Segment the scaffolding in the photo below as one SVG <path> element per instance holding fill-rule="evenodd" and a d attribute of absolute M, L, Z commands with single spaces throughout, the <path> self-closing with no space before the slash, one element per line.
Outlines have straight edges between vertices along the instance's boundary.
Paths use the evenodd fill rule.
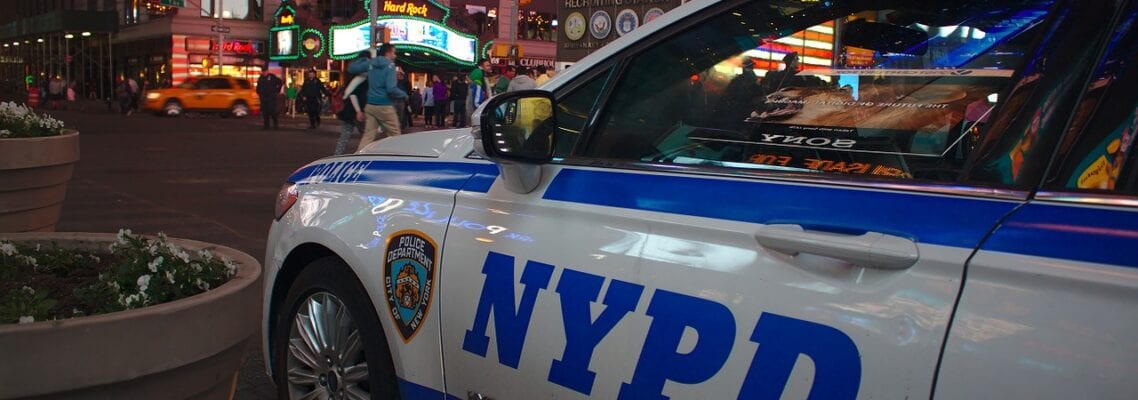
<path fill-rule="evenodd" d="M 114 95 L 113 59 L 111 37 L 116 27 L 114 11 L 85 11 L 63 10 L 9 23 L 0 27 L 0 90 L 7 92 L 23 92 L 34 85 L 42 87 L 50 78 L 57 77 L 68 83 L 74 83 L 77 96 L 105 99 Z"/>

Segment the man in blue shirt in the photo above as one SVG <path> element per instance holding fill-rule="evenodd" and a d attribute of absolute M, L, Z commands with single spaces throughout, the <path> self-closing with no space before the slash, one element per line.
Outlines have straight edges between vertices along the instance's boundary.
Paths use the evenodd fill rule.
<path fill-rule="evenodd" d="M 357 151 L 365 147 L 377 138 L 378 131 L 382 129 L 384 137 L 396 136 L 402 133 L 399 118 L 394 105 L 394 100 L 406 99 L 409 95 L 397 87 L 394 61 L 397 56 L 393 45 L 385 43 L 378 48 L 377 57 L 359 60 L 351 64 L 347 71 L 353 74 L 367 73 L 368 88 L 367 95 L 367 105 L 364 110 L 365 116 L 365 130 L 362 135 Z"/>

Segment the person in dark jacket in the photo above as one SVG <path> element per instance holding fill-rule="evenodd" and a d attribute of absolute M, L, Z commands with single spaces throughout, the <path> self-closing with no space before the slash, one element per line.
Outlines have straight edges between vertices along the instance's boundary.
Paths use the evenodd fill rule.
<path fill-rule="evenodd" d="M 402 128 L 413 126 L 410 109 L 409 98 L 395 100 L 395 107 L 400 119 L 400 123 Z M 397 87 L 409 96 L 412 93 L 410 81 L 406 77 L 404 71 L 401 69 L 396 69 Z"/>
<path fill-rule="evenodd" d="M 366 78 L 366 74 L 359 74 L 351 80 L 345 89 L 345 94 L 344 105 L 337 114 L 337 118 L 343 122 L 340 136 L 335 149 L 334 155 L 339 155 L 344 153 L 348 142 L 353 132 L 363 132 L 365 126 L 364 122 L 365 118 L 364 108 L 367 103 L 367 92 L 369 88 Z"/>
<path fill-rule="evenodd" d="M 318 127 L 320 123 L 320 115 L 323 99 L 332 96 L 322 82 L 317 77 L 315 71 L 311 70 L 306 73 L 305 81 L 302 86 L 300 92 L 299 97 L 309 118 L 309 124 L 308 129 L 314 129 Z"/>
<path fill-rule="evenodd" d="M 461 77 L 456 76 L 452 81 L 450 89 L 450 99 L 454 109 L 452 127 L 457 128 L 465 127 L 466 123 L 465 119 L 466 113 L 466 103 L 469 90 L 467 84 L 463 81 Z"/>
<path fill-rule="evenodd" d="M 282 80 L 270 72 L 264 70 L 261 76 L 258 80 L 256 91 L 260 101 L 261 112 L 263 117 L 263 129 L 266 130 L 270 128 L 270 122 L 274 130 L 279 129 L 278 118 L 279 111 L 277 106 L 278 100 L 283 84 Z"/>

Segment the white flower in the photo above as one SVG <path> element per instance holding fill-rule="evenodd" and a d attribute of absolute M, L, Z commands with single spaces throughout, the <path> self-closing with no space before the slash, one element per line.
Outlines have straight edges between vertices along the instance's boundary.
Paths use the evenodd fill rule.
<path fill-rule="evenodd" d="M 179 259 L 185 263 L 189 263 L 190 261 L 190 257 L 188 253 L 179 249 L 174 252 L 174 255 Z"/>
<path fill-rule="evenodd" d="M 237 266 L 234 261 L 226 257 L 222 257 L 222 261 L 226 268 L 227 277 L 231 277 L 236 274 Z"/>
<path fill-rule="evenodd" d="M 147 274 L 139 277 L 137 281 L 137 285 L 140 292 L 145 292 L 147 289 L 152 275 Z"/>
<path fill-rule="evenodd" d="M 157 244 L 151 243 L 148 247 L 147 249 L 150 255 L 157 255 L 159 250 L 159 246 Z"/>
<path fill-rule="evenodd" d="M 38 266 L 38 262 L 37 261 L 34 257 L 30 256 L 24 256 L 23 258 L 24 262 L 33 267 L 33 268 Z"/>
<path fill-rule="evenodd" d="M 175 275 L 171 272 L 173 271 L 166 271 L 165 274 L 165 276 L 168 282 L 172 284 L 175 283 L 174 276 Z"/>
<path fill-rule="evenodd" d="M 158 268 L 157 267 L 163 263 L 164 259 L 162 256 L 159 256 L 153 260 L 149 263 L 148 262 L 148 267 L 151 272 L 154 273 L 158 272 Z"/>
<path fill-rule="evenodd" d="M 127 244 L 127 237 L 131 235 L 132 233 L 130 229 L 120 229 L 117 235 L 117 242 L 120 244 Z"/>
<path fill-rule="evenodd" d="M 15 246 L 10 243 L 5 242 L 0 244 L 0 253 L 2 253 L 6 256 L 11 256 L 17 254 L 17 250 Z"/>
<path fill-rule="evenodd" d="M 35 318 L 32 316 L 20 316 L 18 322 L 20 324 L 22 324 L 35 322 Z"/>
<path fill-rule="evenodd" d="M 32 288 L 27 286 L 24 286 L 20 289 L 24 292 L 30 295 L 35 295 L 36 291 Z"/>
<path fill-rule="evenodd" d="M 211 252 L 205 249 L 202 249 L 198 251 L 198 257 L 205 261 L 209 261 L 212 260 L 213 256 Z"/>

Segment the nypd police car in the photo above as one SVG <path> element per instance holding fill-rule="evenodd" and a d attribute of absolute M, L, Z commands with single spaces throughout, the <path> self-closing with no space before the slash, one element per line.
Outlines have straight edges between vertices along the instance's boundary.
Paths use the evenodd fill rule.
<path fill-rule="evenodd" d="M 360 153 L 318 160 L 295 171 L 281 191 L 266 253 L 264 352 L 282 398 L 419 398 L 816 399 L 1138 398 L 1138 157 L 1131 157 L 1138 128 L 1138 2 L 1062 0 L 855 1 L 694 1 L 662 15 L 596 51 L 537 90 L 501 94 L 475 110 L 475 128 L 398 136 L 373 143 Z"/>

